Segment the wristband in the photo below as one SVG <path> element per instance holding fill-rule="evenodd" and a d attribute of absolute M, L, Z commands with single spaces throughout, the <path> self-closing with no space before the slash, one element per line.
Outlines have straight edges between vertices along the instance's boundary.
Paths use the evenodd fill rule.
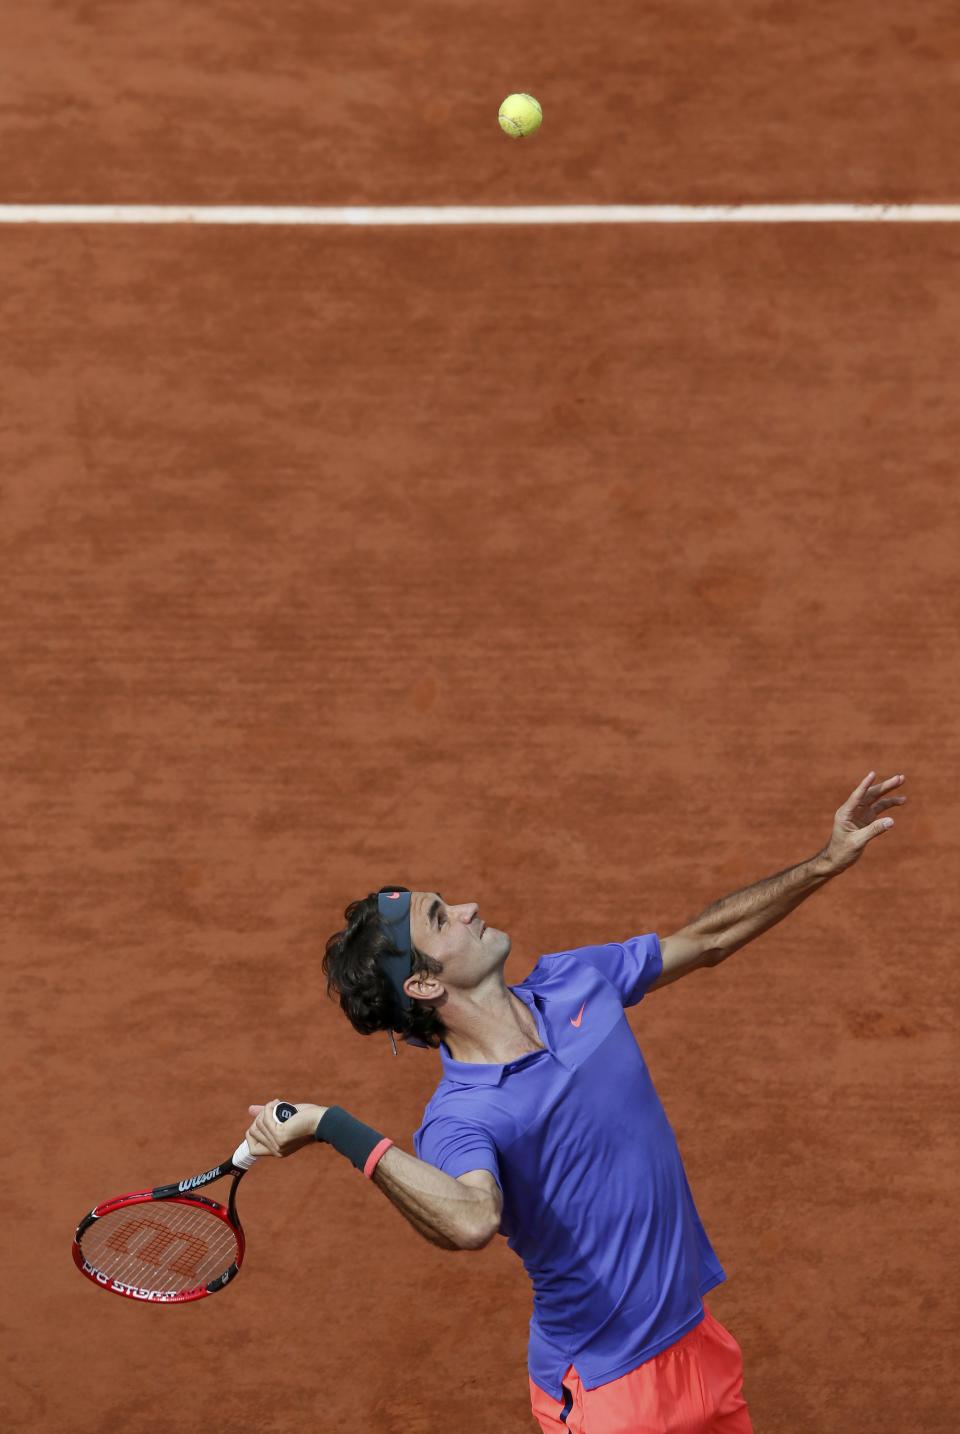
<path fill-rule="evenodd" d="M 331 1106 L 326 1111 L 316 1127 L 315 1138 L 318 1142 L 329 1143 L 340 1153 L 348 1158 L 359 1171 L 367 1177 L 371 1178 L 378 1162 L 394 1142 L 363 1123 L 338 1106 Z"/>

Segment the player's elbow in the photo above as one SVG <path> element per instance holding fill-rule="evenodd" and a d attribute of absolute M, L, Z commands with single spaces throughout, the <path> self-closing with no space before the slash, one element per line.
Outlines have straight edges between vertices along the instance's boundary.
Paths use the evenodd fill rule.
<path fill-rule="evenodd" d="M 461 1226 L 461 1236 L 464 1249 L 480 1250 L 486 1247 L 499 1230 L 503 1205 L 503 1197 L 497 1178 L 488 1170 L 479 1168 L 455 1177 L 460 1198 L 465 1192 L 471 1196 L 470 1203 L 458 1210 L 458 1222 Z"/>
<path fill-rule="evenodd" d="M 484 1238 L 472 1237 L 468 1239 L 464 1239 L 458 1247 L 460 1251 L 466 1252 L 483 1250 L 493 1238 L 492 1234 Z"/>
<path fill-rule="evenodd" d="M 472 1226 L 469 1232 L 464 1233 L 461 1248 L 465 1250 L 480 1250 L 486 1247 L 498 1232 L 499 1226 L 499 1219 L 494 1225 L 487 1222 Z"/>

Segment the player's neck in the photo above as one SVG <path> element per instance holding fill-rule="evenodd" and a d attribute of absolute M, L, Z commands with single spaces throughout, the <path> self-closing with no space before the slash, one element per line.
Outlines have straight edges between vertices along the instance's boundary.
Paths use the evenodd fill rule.
<path fill-rule="evenodd" d="M 503 985 L 493 1000 L 469 1000 L 448 1020 L 448 1012 L 443 1013 L 449 1031 L 444 1041 L 453 1060 L 471 1064 L 504 1064 L 531 1052 L 543 1049 L 533 1014 L 513 992 Z"/>

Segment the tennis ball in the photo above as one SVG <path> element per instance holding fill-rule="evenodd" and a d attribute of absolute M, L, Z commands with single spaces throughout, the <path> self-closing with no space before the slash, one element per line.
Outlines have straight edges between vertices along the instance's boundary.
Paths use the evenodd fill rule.
<path fill-rule="evenodd" d="M 542 122 L 542 111 L 539 102 L 531 95 L 524 93 L 516 93 L 508 96 L 500 106 L 498 118 L 500 126 L 509 137 L 518 138 L 530 135 L 538 129 Z"/>

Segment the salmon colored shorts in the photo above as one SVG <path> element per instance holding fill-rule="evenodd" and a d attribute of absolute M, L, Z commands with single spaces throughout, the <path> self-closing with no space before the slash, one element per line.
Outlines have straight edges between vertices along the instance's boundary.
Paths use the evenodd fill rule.
<path fill-rule="evenodd" d="M 563 1378 L 564 1402 L 559 1403 L 529 1379 L 533 1414 L 545 1434 L 670 1434 L 752 1434 L 752 1424 L 742 1392 L 743 1372 L 742 1351 L 734 1338 L 711 1314 L 704 1303 L 705 1318 L 677 1342 L 619 1378 L 591 1390 L 585 1390 L 572 1364 Z"/>

